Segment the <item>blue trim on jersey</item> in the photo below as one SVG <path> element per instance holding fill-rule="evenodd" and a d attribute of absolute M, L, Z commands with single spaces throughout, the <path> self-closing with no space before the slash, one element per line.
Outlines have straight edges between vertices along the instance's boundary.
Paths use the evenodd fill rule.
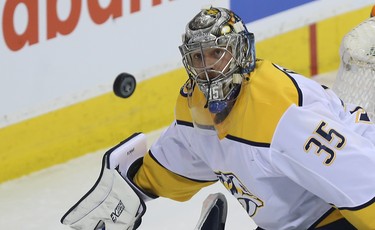
<path fill-rule="evenodd" d="M 180 120 L 176 120 L 176 123 L 179 125 L 181 125 L 190 127 L 194 127 L 193 123 L 191 122 L 184 121 Z"/>
<path fill-rule="evenodd" d="M 373 198 L 369 201 L 363 204 L 356 207 L 338 207 L 339 210 L 344 210 L 355 211 L 363 209 L 375 203 L 375 197 Z"/>
<path fill-rule="evenodd" d="M 356 228 L 348 221 L 344 218 L 341 218 L 335 221 L 323 226 L 319 227 L 317 227 L 321 222 L 327 218 L 330 214 L 336 210 L 336 209 L 332 207 L 331 209 L 330 209 L 325 213 L 306 230 L 356 230 Z"/>
<path fill-rule="evenodd" d="M 295 86 L 296 89 L 298 93 L 298 106 L 302 106 L 303 104 L 303 96 L 302 91 L 299 87 L 298 83 L 296 81 L 288 72 L 295 74 L 298 74 L 294 72 L 283 68 L 284 69 L 280 69 L 283 67 L 280 67 L 272 63 L 272 65 L 281 71 L 286 75 L 288 76 Z"/>
<path fill-rule="evenodd" d="M 220 179 L 212 180 L 201 180 L 190 178 L 187 177 L 179 174 L 175 172 L 170 170 L 160 163 L 152 153 L 150 149 L 149 151 L 149 154 L 152 159 L 158 164 L 162 167 L 174 174 L 184 178 L 192 181 L 201 183 L 214 182 L 218 181 Z"/>
<path fill-rule="evenodd" d="M 251 1 L 246 0 L 242 1 L 236 0 L 230 0 L 230 9 L 234 12 L 239 16 L 240 16 L 245 24 L 280 12 L 285 11 L 298 6 L 314 1 L 315 0 L 295 0 L 281 1 L 273 0 Z"/>
<path fill-rule="evenodd" d="M 231 135 L 227 135 L 226 138 L 230 140 L 242 143 L 253 146 L 260 147 L 264 147 L 268 148 L 270 147 L 270 143 L 268 143 L 256 142 L 252 141 L 237 137 Z"/>
<path fill-rule="evenodd" d="M 315 228 L 315 230 L 357 230 L 349 221 L 344 218 L 342 218 L 340 219 L 335 221 L 331 223 L 321 227 Z"/>
<path fill-rule="evenodd" d="M 270 147 L 270 143 L 268 143 L 256 142 L 244 139 L 230 135 L 227 135 L 226 137 L 227 139 L 243 143 L 249 145 L 259 147 Z M 191 127 L 194 127 L 193 123 L 180 120 L 176 120 L 176 122 L 179 126 L 180 125 Z"/>

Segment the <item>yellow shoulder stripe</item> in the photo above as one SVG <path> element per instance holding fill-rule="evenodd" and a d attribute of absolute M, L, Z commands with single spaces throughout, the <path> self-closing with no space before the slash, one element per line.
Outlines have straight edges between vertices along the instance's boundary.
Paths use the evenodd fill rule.
<path fill-rule="evenodd" d="M 277 125 L 281 117 L 292 104 L 301 105 L 302 96 L 298 88 L 293 79 L 284 72 L 274 66 L 271 62 L 263 60 L 258 60 L 256 64 L 257 66 L 254 72 L 251 73 L 249 83 L 245 85 L 243 95 L 241 99 L 235 109 L 242 112 L 233 113 L 235 116 L 231 118 L 233 123 L 232 128 L 228 133 L 233 136 L 243 139 L 258 143 L 270 143 Z M 246 108 L 241 108 L 242 106 L 246 106 Z"/>

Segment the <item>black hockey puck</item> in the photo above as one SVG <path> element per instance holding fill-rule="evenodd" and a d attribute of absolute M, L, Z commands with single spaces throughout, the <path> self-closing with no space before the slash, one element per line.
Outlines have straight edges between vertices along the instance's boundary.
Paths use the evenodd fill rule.
<path fill-rule="evenodd" d="M 131 96 L 135 90 L 136 86 L 136 80 L 134 76 L 130 74 L 126 73 L 120 73 L 116 78 L 113 85 L 113 91 L 116 96 L 123 98 L 127 98 Z"/>

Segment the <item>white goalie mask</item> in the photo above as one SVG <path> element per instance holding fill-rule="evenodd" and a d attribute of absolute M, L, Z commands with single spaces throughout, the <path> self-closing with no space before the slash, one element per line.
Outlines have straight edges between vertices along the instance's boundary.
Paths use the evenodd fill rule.
<path fill-rule="evenodd" d="M 183 36 L 183 43 L 179 48 L 182 55 L 182 60 L 191 81 L 191 90 L 198 89 L 204 94 L 205 103 L 203 108 L 208 108 L 209 112 L 213 114 L 228 113 L 228 109 L 233 106 L 234 102 L 239 94 L 242 83 L 245 75 L 251 72 L 255 66 L 254 35 L 247 31 L 240 18 L 231 11 L 227 9 L 210 7 L 202 10 L 187 24 L 185 33 Z M 192 97 L 192 92 L 187 95 Z"/>

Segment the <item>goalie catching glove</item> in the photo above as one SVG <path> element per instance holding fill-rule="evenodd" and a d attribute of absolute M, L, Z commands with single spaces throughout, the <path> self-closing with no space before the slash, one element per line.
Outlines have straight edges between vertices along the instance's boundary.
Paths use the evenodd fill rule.
<path fill-rule="evenodd" d="M 146 210 L 144 200 L 151 199 L 136 188 L 128 177 L 128 169 L 141 162 L 142 158 L 147 151 L 147 144 L 145 135 L 141 133 L 136 133 L 108 151 L 103 157 L 100 175 L 95 184 L 61 219 L 61 223 L 69 226 L 74 229 L 95 230 L 103 229 L 108 230 L 112 230 L 137 229 L 141 222 L 141 218 Z"/>

